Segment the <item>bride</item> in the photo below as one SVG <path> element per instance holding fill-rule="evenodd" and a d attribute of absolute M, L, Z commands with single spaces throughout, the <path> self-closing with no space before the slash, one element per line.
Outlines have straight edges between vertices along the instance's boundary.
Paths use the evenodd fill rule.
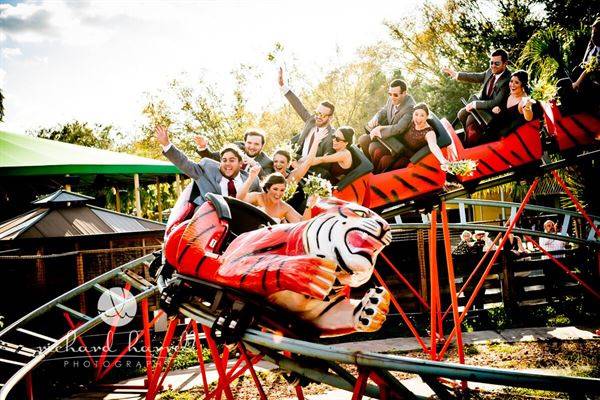
<path fill-rule="evenodd" d="M 283 175 L 277 172 L 269 175 L 263 180 L 262 184 L 263 192 L 248 192 L 251 184 L 258 176 L 261 169 L 260 165 L 255 165 L 250 169 L 248 178 L 238 193 L 236 197 L 255 206 L 263 211 L 279 223 L 287 222 L 292 223 L 310 219 L 312 215 L 310 211 L 316 202 L 317 198 L 316 196 L 309 197 L 306 208 L 303 215 L 301 215 L 282 199 L 288 183 Z"/>

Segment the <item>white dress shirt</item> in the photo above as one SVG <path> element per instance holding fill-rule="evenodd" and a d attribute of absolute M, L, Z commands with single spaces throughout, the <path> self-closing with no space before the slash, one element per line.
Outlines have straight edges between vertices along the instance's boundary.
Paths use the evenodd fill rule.
<path fill-rule="evenodd" d="M 228 196 L 228 190 L 227 186 L 229 181 L 229 179 L 224 176 L 222 176 L 220 183 L 221 194 L 225 196 Z M 235 178 L 233 178 L 234 185 L 236 189 L 236 191 L 238 194 L 242 187 L 244 182 L 242 179 L 241 175 L 238 173 Z"/>

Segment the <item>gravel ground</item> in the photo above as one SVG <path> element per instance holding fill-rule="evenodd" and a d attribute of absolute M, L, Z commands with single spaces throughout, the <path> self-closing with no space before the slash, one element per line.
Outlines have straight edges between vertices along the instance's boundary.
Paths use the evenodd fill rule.
<path fill-rule="evenodd" d="M 549 370 L 549 372 L 567 375 L 584 376 L 600 378 L 600 340 L 590 340 L 586 341 L 566 341 L 536 342 L 509 344 L 503 343 L 484 345 L 465 346 L 465 363 L 470 365 L 485 366 L 493 366 L 497 368 Z M 264 372 L 259 375 L 268 399 L 280 399 L 295 398 L 294 388 L 289 385 L 282 375 L 276 372 Z M 556 393 L 515 389 L 506 392 L 484 393 L 473 392 L 468 398 L 481 399 L 526 399 L 559 398 Z M 253 381 L 249 375 L 237 381 L 232 388 L 235 399 L 244 400 L 258 399 L 258 393 Z M 160 399 L 187 400 L 199 398 L 202 393 L 202 389 L 198 389 L 184 393 L 165 393 Z M 330 386 L 319 384 L 311 384 L 303 388 L 303 393 L 307 396 L 325 393 L 334 389 Z M 400 355 L 426 359 L 430 358 L 422 352 L 408 352 Z M 456 351 L 451 349 L 445 361 L 458 362 Z M 415 376 L 397 371 L 391 373 L 399 379 L 408 379 Z M 348 371 L 356 375 L 356 368 L 352 366 L 345 366 Z"/>

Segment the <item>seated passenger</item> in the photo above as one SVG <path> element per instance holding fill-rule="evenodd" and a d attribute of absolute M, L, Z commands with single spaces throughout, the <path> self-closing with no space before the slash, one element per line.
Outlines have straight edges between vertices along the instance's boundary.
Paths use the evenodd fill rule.
<path fill-rule="evenodd" d="M 313 144 L 306 161 L 311 167 L 316 165 L 327 164 L 330 172 L 330 181 L 335 186 L 344 178 L 346 174 L 353 170 L 360 162 L 359 160 L 354 158 L 352 153 L 348 150 L 348 146 L 352 145 L 355 132 L 354 129 L 348 126 L 344 126 L 337 129 L 333 135 L 333 154 L 328 154 L 318 157 L 316 155 L 316 151 L 319 143 L 318 142 L 325 139 L 326 135 L 322 134 L 317 136 L 317 140 Z M 302 168 L 301 164 L 298 169 Z"/>
<path fill-rule="evenodd" d="M 586 66 L 595 58 L 597 62 L 600 61 L 600 16 L 593 23 L 591 27 L 591 37 L 585 52 L 582 62 L 572 71 L 572 77 L 562 79 L 557 83 L 558 91 L 558 96 L 561 100 L 561 110 L 566 113 L 582 110 L 598 111 L 598 106 L 600 102 L 600 74 L 596 71 L 591 71 L 586 70 Z"/>
<path fill-rule="evenodd" d="M 460 81 L 482 84 L 481 92 L 476 100 L 470 102 L 458 112 L 457 117 L 463 125 L 464 131 L 464 138 L 461 138 L 466 147 L 471 147 L 483 141 L 482 133 L 483 127 L 479 126 L 472 114 L 474 110 L 482 110 L 489 113 L 494 107 L 503 103 L 509 94 L 508 84 L 510 76 L 510 71 L 508 68 L 508 53 L 502 49 L 496 49 L 490 55 L 490 68 L 483 72 L 458 72 L 450 68 L 444 68 L 441 70 L 453 79 Z"/>
<path fill-rule="evenodd" d="M 274 172 L 280 173 L 282 175 L 287 179 L 290 171 L 289 170 L 292 161 L 290 153 L 287 150 L 279 149 L 274 152 L 272 157 L 273 161 L 273 166 Z"/>
<path fill-rule="evenodd" d="M 386 103 L 371 119 L 367 124 L 365 128 L 368 133 L 361 135 L 358 139 L 358 144 L 367 157 L 373 161 L 378 160 L 385 155 L 394 153 L 401 145 L 396 136 L 406 131 L 410 123 L 412 112 L 415 102 L 411 95 L 408 92 L 406 83 L 399 79 L 395 79 L 389 83 L 388 92 L 388 99 Z"/>
<path fill-rule="evenodd" d="M 262 183 L 263 193 L 254 192 L 248 193 L 251 184 L 246 182 L 238 193 L 236 197 L 253 205 L 262 210 L 272 218 L 279 223 L 285 222 L 294 223 L 311 218 L 311 210 L 316 202 L 317 198 L 312 196 L 308 199 L 306 208 L 303 217 L 289 205 L 282 198 L 286 189 L 287 183 L 286 179 L 281 174 L 276 172 L 267 176 Z M 250 178 L 247 182 L 254 180 L 259 174 L 261 169 L 259 165 L 254 165 L 250 171 Z"/>
<path fill-rule="evenodd" d="M 539 245 L 545 250 L 550 252 L 555 251 L 561 251 L 566 249 L 566 242 L 561 240 L 551 238 L 541 237 L 539 240 Z M 557 224 L 550 220 L 545 220 L 543 227 L 545 233 L 559 235 L 558 230 Z"/>
<path fill-rule="evenodd" d="M 412 117 L 412 121 L 407 131 L 399 136 L 400 141 L 404 144 L 404 147 L 395 157 L 389 153 L 385 155 L 379 160 L 373 160 L 376 172 L 384 172 L 391 166 L 395 169 L 404 167 L 410 163 L 410 157 L 423 147 L 428 145 L 431 152 L 438 160 L 443 169 L 448 162 L 437 143 L 437 133 L 428 125 L 427 120 L 430 112 L 428 106 L 424 103 L 419 103 L 413 107 Z"/>
<path fill-rule="evenodd" d="M 461 233 L 461 239 L 457 246 L 456 246 L 452 252 L 452 255 L 456 255 L 455 256 L 471 254 L 472 252 L 472 246 L 473 244 L 471 231 L 466 230 Z"/>
<path fill-rule="evenodd" d="M 498 135 L 500 131 L 510 127 L 516 127 L 534 119 L 534 104 L 538 115 L 539 104 L 529 97 L 530 89 L 528 82 L 528 75 L 526 71 L 520 70 L 513 73 L 509 82 L 510 94 L 506 101 L 498 106 L 495 106 L 492 110 L 494 117 L 488 126 L 488 135 Z"/>

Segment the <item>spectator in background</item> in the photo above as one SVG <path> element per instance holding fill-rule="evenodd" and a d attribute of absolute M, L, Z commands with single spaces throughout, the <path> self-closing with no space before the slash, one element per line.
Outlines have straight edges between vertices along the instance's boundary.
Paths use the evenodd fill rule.
<path fill-rule="evenodd" d="M 472 253 L 472 247 L 473 243 L 471 231 L 466 230 L 462 232 L 460 241 L 451 254 L 456 255 L 464 255 Z"/>
<path fill-rule="evenodd" d="M 541 237 L 539 241 L 540 247 L 547 251 L 560 251 L 565 250 L 565 242 L 561 240 L 550 238 Z M 557 226 L 558 225 L 551 220 L 548 220 L 544 222 L 544 233 L 556 235 L 559 235 Z"/>

